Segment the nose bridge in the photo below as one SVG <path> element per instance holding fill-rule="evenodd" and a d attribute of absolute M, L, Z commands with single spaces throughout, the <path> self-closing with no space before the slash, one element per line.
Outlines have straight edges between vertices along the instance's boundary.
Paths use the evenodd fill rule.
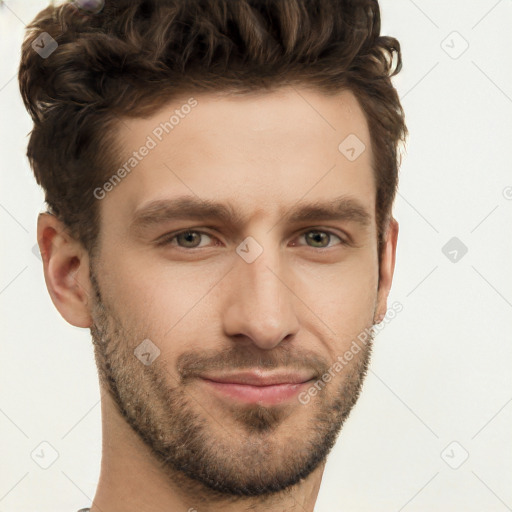
<path fill-rule="evenodd" d="M 277 249 L 269 249 L 263 253 L 252 264 L 241 264 L 241 278 L 246 284 L 246 289 L 249 295 L 248 302 L 252 304 L 252 310 L 270 313 L 270 317 L 275 312 L 281 309 L 286 301 L 283 297 L 286 293 L 286 288 L 282 281 L 281 273 L 282 266 L 278 256 L 269 253 L 273 252 L 278 253 Z"/>
<path fill-rule="evenodd" d="M 298 327 L 298 322 L 293 302 L 293 294 L 286 285 L 286 271 L 281 248 L 278 241 L 271 234 L 266 234 L 262 231 L 258 238 L 247 237 L 237 249 L 238 258 L 235 259 L 235 268 L 232 277 L 234 285 L 230 288 L 234 291 L 230 294 L 224 317 L 224 327 L 227 335 L 249 337 L 252 342 L 262 348 L 270 349 L 276 346 L 287 336 L 296 332 Z"/>

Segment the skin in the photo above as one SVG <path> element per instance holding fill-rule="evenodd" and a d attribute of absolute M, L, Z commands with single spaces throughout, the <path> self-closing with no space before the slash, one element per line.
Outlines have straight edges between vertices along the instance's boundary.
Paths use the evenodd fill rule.
<path fill-rule="evenodd" d="M 387 227 L 385 247 L 379 262 L 371 143 L 366 119 L 354 95 L 347 91 L 329 96 L 311 89 L 286 88 L 240 97 L 211 94 L 194 95 L 199 104 L 100 202 L 100 244 L 94 260 L 53 215 L 41 214 L 38 221 L 38 235 L 47 286 L 55 306 L 70 324 L 91 329 L 102 394 L 103 453 L 100 479 L 92 507 L 92 512 L 179 511 L 313 511 L 328 453 L 359 394 L 370 356 L 370 342 L 305 405 L 296 400 L 274 406 L 244 405 L 216 397 L 197 376 L 199 371 L 212 369 L 299 368 L 323 375 L 362 332 L 384 317 L 394 271 L 398 224 L 393 218 Z M 182 195 L 232 204 L 242 218 L 229 225 L 214 219 L 172 219 L 134 229 L 133 215 L 153 200 L 172 199 Z M 325 202 L 342 195 L 352 197 L 369 213 L 370 221 L 366 227 L 348 219 L 325 219 L 292 224 L 283 217 L 291 208 L 314 201 Z M 143 144 L 149 133 L 189 98 L 172 100 L 148 119 L 125 119 L 118 134 L 128 156 Z M 356 134 L 367 148 L 355 161 L 349 161 L 337 148 L 349 134 Z M 250 264 L 234 250 L 250 235 L 264 251 Z M 135 347 L 148 338 L 161 352 L 148 366 L 133 355 Z M 203 232 L 178 239 L 172 235 L 187 228 Z M 171 233 L 167 245 L 157 246 L 156 239 Z"/>

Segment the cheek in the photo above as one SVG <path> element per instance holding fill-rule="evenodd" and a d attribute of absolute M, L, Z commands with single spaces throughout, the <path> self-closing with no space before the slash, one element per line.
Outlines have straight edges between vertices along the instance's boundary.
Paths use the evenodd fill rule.
<path fill-rule="evenodd" d="M 295 291 L 302 293 L 301 297 L 309 297 L 310 306 L 317 305 L 324 311 L 329 312 L 334 310 L 351 316 L 366 310 L 373 304 L 377 294 L 378 280 L 378 268 L 376 256 L 369 250 L 352 254 L 344 260 L 332 265 L 320 265 L 302 264 L 294 274 L 296 285 Z"/>
<path fill-rule="evenodd" d="M 302 318 L 302 325 L 308 330 L 316 331 L 319 339 L 324 341 L 324 347 L 332 360 L 346 351 L 357 337 L 372 325 L 377 297 L 378 275 L 378 269 L 376 261 L 371 251 L 364 254 L 362 250 L 358 257 L 351 258 L 335 266 L 303 267 L 301 272 L 296 274 L 297 280 L 293 289 L 296 294 L 313 313 L 305 313 L 311 320 L 307 322 Z"/>
<path fill-rule="evenodd" d="M 116 255 L 114 251 L 105 251 L 109 256 L 103 258 L 100 279 L 100 283 L 103 299 L 111 305 L 125 325 L 144 329 L 148 337 L 153 336 L 155 340 L 162 340 L 167 337 L 170 330 L 177 331 L 174 326 L 181 327 L 182 323 L 198 325 L 207 317 L 205 309 L 207 302 L 204 297 L 228 270 L 217 265 L 174 264 L 163 258 L 156 260 L 143 252 L 131 252 L 125 249 Z"/>

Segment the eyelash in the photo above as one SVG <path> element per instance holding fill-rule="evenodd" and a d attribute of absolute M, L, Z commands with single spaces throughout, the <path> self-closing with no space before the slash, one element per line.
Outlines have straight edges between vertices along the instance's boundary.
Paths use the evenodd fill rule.
<path fill-rule="evenodd" d="M 179 249 L 187 251 L 191 251 L 203 248 L 204 247 L 194 247 L 190 248 L 182 247 L 172 243 L 180 234 L 189 233 L 197 233 L 208 236 L 211 238 L 215 238 L 214 236 L 206 232 L 198 230 L 191 229 L 187 229 L 174 233 L 170 233 L 162 236 L 157 242 L 157 246 L 162 246 L 175 245 Z M 302 232 L 298 235 L 301 236 L 311 232 L 318 232 L 328 234 L 329 236 L 333 236 L 339 239 L 341 243 L 337 244 L 346 246 L 350 245 L 348 241 L 344 240 L 341 236 L 331 231 L 322 229 L 309 229 Z M 326 250 L 331 248 L 333 246 L 316 248 L 315 247 L 304 245 L 318 251 Z"/>

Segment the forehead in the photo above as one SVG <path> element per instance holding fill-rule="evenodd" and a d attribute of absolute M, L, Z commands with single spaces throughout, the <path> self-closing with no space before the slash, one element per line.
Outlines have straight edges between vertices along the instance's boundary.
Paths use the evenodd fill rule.
<path fill-rule="evenodd" d="M 281 215 L 282 211 L 299 202 L 329 201 L 342 195 L 355 197 L 373 216 L 375 197 L 370 136 L 364 113 L 354 95 L 348 90 L 332 96 L 306 88 L 284 87 L 272 92 L 237 95 L 220 93 L 194 94 L 173 99 L 148 118 L 124 118 L 116 135 L 123 149 L 119 157 L 120 168 L 125 168 L 122 180 L 110 190 L 101 205 L 102 213 L 124 222 L 151 202 L 186 195 L 217 202 L 227 202 L 248 218 L 252 215 Z"/>

